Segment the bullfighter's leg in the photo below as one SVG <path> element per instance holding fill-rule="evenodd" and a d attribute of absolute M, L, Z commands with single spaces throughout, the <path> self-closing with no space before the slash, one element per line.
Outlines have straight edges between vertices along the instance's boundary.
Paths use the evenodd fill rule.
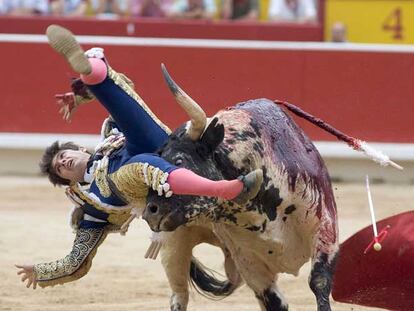
<path fill-rule="evenodd" d="M 171 131 L 157 118 L 125 79 L 109 67 L 103 58 L 87 58 L 84 54 L 83 50 L 72 33 L 68 30 L 62 27 L 55 25 L 50 25 L 47 30 L 47 35 L 51 46 L 58 52 L 62 54 L 75 71 L 80 74 L 82 80 L 99 101 L 111 115 L 120 129 L 127 138 L 126 147 L 131 154 L 137 154 L 147 152 L 153 152 L 164 143 Z"/>
<path fill-rule="evenodd" d="M 114 189 L 128 202 L 133 198 L 126 197 L 138 189 L 142 189 L 145 185 L 149 186 L 160 195 L 165 194 L 167 198 L 173 193 L 177 195 L 191 195 L 215 197 L 237 202 L 250 199 L 256 196 L 262 182 L 262 174 L 257 174 L 258 169 L 238 179 L 230 180 L 220 180 L 216 181 L 205 178 L 185 168 L 176 166 L 170 163 L 156 154 L 144 153 L 132 157 L 120 168 L 114 173 L 110 174 L 108 180 Z"/>
<path fill-rule="evenodd" d="M 315 251 L 312 257 L 312 266 L 309 278 L 309 285 L 316 297 L 317 303 L 317 311 L 329 311 L 331 310 L 329 297 L 332 289 L 332 283 L 335 267 L 338 249 L 338 237 L 336 223 L 336 217 L 330 217 L 324 214 L 321 221 L 322 226 L 320 228 L 316 240 Z"/>

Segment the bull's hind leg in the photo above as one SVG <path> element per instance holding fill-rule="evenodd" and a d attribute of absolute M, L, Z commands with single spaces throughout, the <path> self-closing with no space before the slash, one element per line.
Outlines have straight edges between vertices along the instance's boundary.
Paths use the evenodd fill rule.
<path fill-rule="evenodd" d="M 277 287 L 277 274 L 269 266 L 263 258 L 256 254 L 258 242 L 263 248 L 263 241 L 246 229 L 220 224 L 214 224 L 214 231 L 224 243 L 230 252 L 237 269 L 245 282 L 254 292 L 262 311 L 288 311 L 288 305 L 285 299 Z M 265 243 L 267 251 L 269 245 Z M 248 241 L 247 245 L 242 243 Z M 232 239 L 237 236 L 237 240 Z"/>
<path fill-rule="evenodd" d="M 254 255 L 243 252 L 244 253 L 237 257 L 238 261 L 237 263 L 240 272 L 247 285 L 253 290 L 258 301 L 262 311 L 288 311 L 288 305 L 285 299 L 277 287 L 277 276 L 269 269 L 267 265 Z"/>
<path fill-rule="evenodd" d="M 276 284 L 273 284 L 273 285 L 266 288 L 265 289 L 258 292 L 255 292 L 256 297 L 259 301 L 262 310 L 265 311 L 286 311 L 288 310 L 288 306 L 283 296 L 276 286 Z"/>
<path fill-rule="evenodd" d="M 336 218 L 334 221 L 322 219 L 321 224 L 322 224 L 316 239 L 315 251 L 312 257 L 312 266 L 309 278 L 309 285 L 316 297 L 317 303 L 317 311 L 330 311 L 331 309 L 329 299 L 332 287 L 332 283 L 335 267 L 338 249 L 338 238 L 336 224 Z"/>

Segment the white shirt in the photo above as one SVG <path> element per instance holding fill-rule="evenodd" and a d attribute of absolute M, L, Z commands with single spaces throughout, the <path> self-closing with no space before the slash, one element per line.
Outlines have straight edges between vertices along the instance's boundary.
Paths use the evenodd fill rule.
<path fill-rule="evenodd" d="M 297 0 L 297 5 L 296 10 L 293 10 L 287 5 L 286 0 L 271 0 L 269 7 L 268 16 L 271 21 L 272 19 L 280 21 L 293 21 L 310 20 L 308 21 L 316 20 L 316 16 L 317 14 L 315 5 L 314 0 Z"/>

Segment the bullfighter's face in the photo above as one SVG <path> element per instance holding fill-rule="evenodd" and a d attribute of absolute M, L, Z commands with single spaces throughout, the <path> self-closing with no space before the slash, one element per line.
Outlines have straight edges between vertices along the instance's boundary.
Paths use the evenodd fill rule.
<path fill-rule="evenodd" d="M 52 162 L 52 166 L 57 175 L 62 178 L 69 180 L 72 182 L 81 182 L 84 180 L 84 176 L 87 165 L 90 155 L 85 148 L 80 147 L 80 149 L 78 150 L 67 149 L 59 151 L 55 156 Z"/>

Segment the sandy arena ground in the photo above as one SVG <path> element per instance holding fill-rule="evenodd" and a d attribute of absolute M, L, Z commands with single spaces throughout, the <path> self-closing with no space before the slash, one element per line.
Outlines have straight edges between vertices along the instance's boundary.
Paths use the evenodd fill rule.
<path fill-rule="evenodd" d="M 125 237 L 114 234 L 109 236 L 99 250 L 91 270 L 87 276 L 76 282 L 52 288 L 31 290 L 25 288 L 16 274 L 15 263 L 36 263 L 62 258 L 70 251 L 74 236 L 68 224 L 69 204 L 62 190 L 51 187 L 46 180 L 38 178 L 14 178 L 0 177 L 0 280 L 0 310 L 43 310 L 75 310 L 79 311 L 90 310 L 98 311 L 115 310 L 168 310 L 170 290 L 159 260 L 155 261 L 146 260 L 142 257 L 149 243 L 150 232 L 144 220 L 135 221 Z M 340 225 L 340 240 L 342 241 L 358 230 L 369 224 L 370 218 L 364 184 L 335 184 L 334 188 L 338 206 Z M 380 184 L 371 186 L 378 220 L 414 208 L 414 196 L 413 185 L 401 185 Z M 307 285 L 307 277 L 310 269 L 308 264 L 302 268 L 299 278 L 286 275 L 281 276 L 280 287 L 290 303 L 290 310 L 297 311 L 316 310 L 314 297 Z M 245 285 L 230 297 L 220 301 L 211 301 L 195 293 L 191 294 L 189 310 L 259 310 L 253 294 Z M 201 246 L 196 251 L 196 255 L 209 267 L 221 270 L 222 256 L 215 248 Z M 339 311 L 350 310 L 380 310 L 332 302 L 333 310 Z"/>

